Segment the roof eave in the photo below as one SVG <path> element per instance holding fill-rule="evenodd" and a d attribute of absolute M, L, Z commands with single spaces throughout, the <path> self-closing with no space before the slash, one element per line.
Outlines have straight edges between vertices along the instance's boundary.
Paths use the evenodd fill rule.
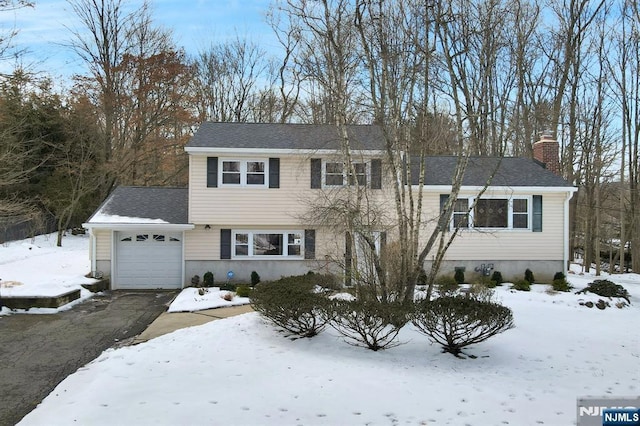
<path fill-rule="evenodd" d="M 507 193 L 518 192 L 554 193 L 573 193 L 577 191 L 578 187 L 568 186 L 488 186 L 487 190 Z M 436 192 L 443 193 L 452 191 L 452 185 L 431 185 L 425 184 L 423 190 L 427 192 Z M 478 192 L 485 188 L 484 186 L 468 186 L 462 185 L 459 192 Z M 417 190 L 419 189 L 419 185 L 412 185 L 412 189 Z"/>
<path fill-rule="evenodd" d="M 187 147 L 184 148 L 188 154 L 218 154 L 230 156 L 235 155 L 254 155 L 258 154 L 271 155 L 305 155 L 309 156 L 316 155 L 333 155 L 340 154 L 342 150 L 334 149 L 305 149 L 297 148 L 291 149 L 275 148 L 277 149 L 267 148 L 233 148 L 211 147 Z M 384 150 L 354 150 L 350 151 L 355 155 L 378 157 L 385 154 Z"/>

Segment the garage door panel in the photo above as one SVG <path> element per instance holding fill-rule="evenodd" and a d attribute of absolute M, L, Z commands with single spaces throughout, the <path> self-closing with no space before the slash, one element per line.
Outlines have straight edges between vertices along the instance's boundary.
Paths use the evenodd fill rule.
<path fill-rule="evenodd" d="M 116 288 L 135 288 L 144 289 L 167 288 L 180 288 L 182 284 L 182 235 L 178 233 L 146 232 L 129 233 L 119 232 L 116 241 Z"/>

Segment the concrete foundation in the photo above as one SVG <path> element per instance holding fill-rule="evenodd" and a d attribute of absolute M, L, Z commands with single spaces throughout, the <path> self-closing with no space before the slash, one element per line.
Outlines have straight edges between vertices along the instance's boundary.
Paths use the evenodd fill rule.
<path fill-rule="evenodd" d="M 483 269 L 489 276 L 495 271 L 501 272 L 503 279 L 511 282 L 524 278 L 525 270 L 529 269 L 533 272 L 536 283 L 551 283 L 556 272 L 561 272 L 566 273 L 566 269 L 563 264 L 562 260 L 515 261 L 513 260 L 485 260 L 448 261 L 444 261 L 441 266 L 439 275 L 453 275 L 456 267 L 464 267 L 465 281 L 471 283 L 477 278 L 482 275 Z M 428 271 L 431 266 L 431 262 L 425 262 L 425 270 Z"/>
<path fill-rule="evenodd" d="M 317 261 L 313 260 L 304 261 L 296 260 L 217 260 L 213 261 L 185 261 L 185 277 L 186 281 L 190 286 L 191 277 L 198 275 L 202 279 L 205 272 L 210 271 L 214 274 L 214 281 L 216 284 L 226 282 L 228 272 L 233 270 L 233 277 L 229 282 L 238 283 L 249 283 L 251 280 L 251 274 L 253 270 L 259 274 L 261 281 L 273 281 L 288 276 L 305 274 L 311 271 L 318 273 L 324 273 L 329 272 L 326 268 Z"/>

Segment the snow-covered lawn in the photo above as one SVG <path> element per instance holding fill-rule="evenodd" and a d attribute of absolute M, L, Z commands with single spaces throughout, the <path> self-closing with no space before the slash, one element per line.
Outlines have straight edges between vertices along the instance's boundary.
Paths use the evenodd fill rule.
<path fill-rule="evenodd" d="M 48 234 L 25 240 L 8 242 L 0 246 L 0 297 L 54 297 L 72 290 L 81 289 L 81 298 L 71 303 L 55 309 L 29 309 L 28 313 L 53 313 L 70 308 L 91 296 L 91 292 L 81 287 L 82 284 L 96 282 L 84 276 L 90 272 L 90 264 L 88 247 L 89 241 L 89 235 L 70 235 L 63 237 L 63 247 L 56 247 L 56 234 Z M 2 308 L 0 315 L 9 313 L 8 308 Z"/>
<path fill-rule="evenodd" d="M 576 398 L 583 396 L 632 396 L 640 394 L 640 274 L 605 277 L 625 286 L 632 295 L 630 308 L 589 309 L 578 304 L 580 299 L 596 301 L 600 297 L 570 293 L 548 294 L 544 285 L 534 285 L 529 293 L 509 291 L 505 285 L 496 289 L 497 300 L 513 309 L 516 327 L 468 350 L 478 359 L 459 359 L 443 353 L 409 325 L 400 334 L 403 345 L 384 351 L 374 352 L 347 345 L 330 329 L 311 339 L 290 340 L 253 313 L 177 331 L 135 346 L 106 350 L 101 356 L 63 381 L 20 425 L 63 425 L 80 424 L 103 425 L 215 424 L 236 425 L 360 425 L 419 424 L 430 425 L 570 425 L 576 422 Z M 26 283 L 70 283 L 88 272 L 87 237 L 76 237 L 80 248 L 71 251 L 73 238 L 67 237 L 64 250 L 56 250 L 54 242 L 11 250 L 12 245 L 0 247 L 0 278 Z M 171 309 L 186 310 L 205 308 L 223 299 L 213 291 L 203 298 L 190 288 L 179 295 L 184 303 Z M 569 281 L 580 290 L 596 277 L 569 274 Z M 58 278 L 53 265 L 63 269 Z"/>

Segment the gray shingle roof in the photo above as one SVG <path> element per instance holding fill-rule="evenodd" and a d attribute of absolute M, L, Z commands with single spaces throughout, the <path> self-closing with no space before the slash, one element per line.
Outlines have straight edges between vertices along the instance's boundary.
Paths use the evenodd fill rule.
<path fill-rule="evenodd" d="M 89 223 L 105 223 L 101 216 L 117 216 L 151 220 L 159 219 L 171 224 L 188 224 L 188 188 L 137 187 L 118 187 L 111 193 L 89 220 Z M 143 223 L 145 222 L 132 220 L 131 223 Z M 127 223 L 120 220 L 119 223 Z"/>
<path fill-rule="evenodd" d="M 483 186 L 493 171 L 497 170 L 491 182 L 492 186 L 520 187 L 524 186 L 555 187 L 572 187 L 568 181 L 546 169 L 539 162 L 526 158 L 507 157 L 502 159 L 494 157 L 471 157 L 463 178 L 463 186 Z M 425 158 L 425 185 L 451 185 L 453 174 L 458 158 L 454 156 L 435 156 Z M 418 183 L 418 165 L 414 160 L 412 178 L 414 184 Z"/>
<path fill-rule="evenodd" d="M 340 149 L 340 140 L 336 125 L 327 124 L 285 124 L 263 123 L 232 123 L 204 122 L 185 147 L 194 147 L 252 149 L 300 149 L 305 150 Z M 378 126 L 366 125 L 349 125 L 348 130 L 352 149 L 361 150 L 384 150 L 384 138 L 382 132 Z"/>

